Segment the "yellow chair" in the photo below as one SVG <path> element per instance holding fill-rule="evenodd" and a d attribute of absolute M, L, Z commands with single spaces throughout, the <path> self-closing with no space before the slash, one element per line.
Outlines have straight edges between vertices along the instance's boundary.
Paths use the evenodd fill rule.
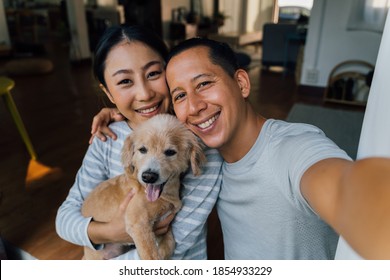
<path fill-rule="evenodd" d="M 37 156 L 25 127 L 16 106 L 13 99 L 11 95 L 11 90 L 15 87 L 15 83 L 12 79 L 2 76 L 0 79 L 0 94 L 2 97 L 13 118 L 13 119 L 22 138 L 32 159 L 36 160 Z"/>
<path fill-rule="evenodd" d="M 11 90 L 15 87 L 15 82 L 11 79 L 7 77 L 0 76 L 0 94 L 4 101 L 11 114 L 19 132 L 23 140 L 30 155 L 31 159 L 27 172 L 26 183 L 27 186 L 37 186 L 41 180 L 45 179 L 44 181 L 56 179 L 60 176 L 62 172 L 59 168 L 51 168 L 46 166 L 42 164 L 37 161 L 37 155 L 32 144 L 23 122 L 11 95 Z"/>

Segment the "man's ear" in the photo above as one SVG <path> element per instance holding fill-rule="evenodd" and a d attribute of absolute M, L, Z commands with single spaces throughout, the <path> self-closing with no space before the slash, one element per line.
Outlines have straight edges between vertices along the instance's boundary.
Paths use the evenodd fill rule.
<path fill-rule="evenodd" d="M 112 103 L 115 104 L 115 102 L 113 98 L 112 97 L 112 96 L 108 90 L 103 84 L 99 84 L 100 89 L 104 92 Z"/>
<path fill-rule="evenodd" d="M 249 97 L 250 91 L 250 79 L 248 74 L 245 70 L 241 69 L 238 69 L 235 74 L 235 77 L 239 87 L 241 91 L 242 96 L 245 98 Z"/>

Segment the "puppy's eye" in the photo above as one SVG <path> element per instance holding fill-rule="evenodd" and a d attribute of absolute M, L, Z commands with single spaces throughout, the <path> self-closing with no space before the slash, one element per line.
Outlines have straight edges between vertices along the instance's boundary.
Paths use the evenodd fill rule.
<path fill-rule="evenodd" d="M 169 157 L 175 155 L 177 152 L 175 150 L 171 149 L 168 149 L 164 151 L 164 154 Z"/>
<path fill-rule="evenodd" d="M 145 147 L 141 147 L 140 149 L 139 147 L 139 152 L 142 154 L 146 154 L 147 153 L 147 149 Z"/>

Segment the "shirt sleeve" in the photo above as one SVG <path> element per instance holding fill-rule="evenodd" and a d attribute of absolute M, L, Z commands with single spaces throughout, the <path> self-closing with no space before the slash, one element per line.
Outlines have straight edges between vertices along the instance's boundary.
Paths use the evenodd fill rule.
<path fill-rule="evenodd" d="M 330 158 L 340 158 L 348 160 L 352 159 L 330 139 L 326 137 L 322 130 L 316 127 L 309 125 L 296 125 L 297 128 L 301 129 L 301 133 L 296 135 L 290 135 L 282 141 L 276 150 L 278 151 L 275 157 L 280 164 L 274 166 L 278 166 L 278 170 L 274 170 L 277 178 L 286 178 L 287 181 L 282 185 L 289 185 L 289 197 L 298 208 L 305 212 L 311 212 L 317 215 L 306 200 L 301 192 L 300 183 L 303 175 L 306 171 L 309 168 L 319 161 Z"/>
<path fill-rule="evenodd" d="M 221 171 L 222 165 L 222 159 L 216 150 L 206 148 L 205 153 L 207 158 L 207 162 L 202 170 L 202 174 L 196 177 L 190 171 L 182 181 L 183 186 L 181 192 L 181 197 L 183 205 L 181 209 L 177 214 L 172 224 L 173 233 L 176 243 L 175 251 L 171 259 L 207 259 L 206 228 L 207 219 L 213 208 L 219 194 L 222 177 Z"/>
<path fill-rule="evenodd" d="M 92 217 L 84 217 L 81 212 L 82 204 L 89 193 L 101 182 L 108 179 L 103 144 L 103 142 L 95 140 L 89 147 L 78 172 L 76 176 L 75 181 L 69 192 L 67 197 L 58 210 L 56 218 L 56 231 L 61 238 L 77 245 L 83 246 L 87 246 L 93 249 L 97 249 L 99 247 L 94 247 L 89 238 L 87 233 L 87 229 Z"/>

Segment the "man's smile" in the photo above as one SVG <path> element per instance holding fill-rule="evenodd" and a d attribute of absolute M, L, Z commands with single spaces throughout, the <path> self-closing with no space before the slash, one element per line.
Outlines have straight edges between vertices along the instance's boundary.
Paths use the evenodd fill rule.
<path fill-rule="evenodd" d="M 205 121 L 202 122 L 197 124 L 193 123 L 195 124 L 192 124 L 202 129 L 206 129 L 210 127 L 218 118 L 220 116 L 220 112 L 218 112 L 218 113 L 214 115 L 210 118 Z"/>

